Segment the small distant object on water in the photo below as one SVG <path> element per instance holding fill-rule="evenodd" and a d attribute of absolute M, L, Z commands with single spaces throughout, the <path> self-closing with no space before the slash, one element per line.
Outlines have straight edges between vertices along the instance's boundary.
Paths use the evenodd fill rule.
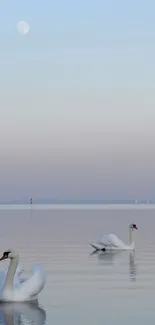
<path fill-rule="evenodd" d="M 31 197 L 30 202 L 31 205 L 33 202 Z"/>
<path fill-rule="evenodd" d="M 23 21 L 19 21 L 17 24 L 17 29 L 19 33 L 23 36 L 28 35 L 28 34 L 30 30 L 30 26 L 27 22 Z"/>

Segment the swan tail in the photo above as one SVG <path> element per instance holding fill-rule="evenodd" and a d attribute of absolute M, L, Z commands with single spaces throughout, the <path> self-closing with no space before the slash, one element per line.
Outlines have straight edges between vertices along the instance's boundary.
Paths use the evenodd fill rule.
<path fill-rule="evenodd" d="M 105 250 L 105 246 L 99 243 L 95 242 L 89 242 L 90 245 L 96 250 Z"/>

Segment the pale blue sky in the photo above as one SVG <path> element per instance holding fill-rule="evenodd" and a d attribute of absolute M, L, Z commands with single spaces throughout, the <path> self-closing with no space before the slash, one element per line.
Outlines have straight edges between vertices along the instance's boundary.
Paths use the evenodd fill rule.
<path fill-rule="evenodd" d="M 1 43 L 0 60 L 0 158 L 0 199 L 19 199 L 31 196 L 35 197 L 74 198 L 155 198 L 155 14 L 155 2 L 150 0 L 129 0 L 65 1 L 38 1 L 34 0 L 20 1 L 2 0 L 0 4 L 0 39 Z M 31 27 L 29 35 L 25 37 L 20 36 L 17 30 L 16 25 L 19 20 L 27 20 Z"/>

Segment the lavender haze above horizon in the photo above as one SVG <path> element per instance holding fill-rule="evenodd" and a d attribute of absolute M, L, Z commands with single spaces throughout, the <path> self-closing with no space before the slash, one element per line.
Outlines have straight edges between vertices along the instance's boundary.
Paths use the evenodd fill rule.
<path fill-rule="evenodd" d="M 150 0 L 124 1 L 125 0 L 96 1 L 80 0 L 75 2 L 70 0 L 45 1 L 28 0 L 24 2 L 16 1 L 2 0 L 0 4 L 0 37 L 1 41 L 0 62 L 0 118 L 0 200 L 6 200 L 28 198 L 32 196 L 33 198 L 76 199 L 139 199 L 143 198 L 150 199 L 155 198 L 155 155 L 154 151 L 155 141 L 155 93 L 154 89 L 155 81 L 155 2 Z M 28 35 L 22 37 L 17 30 L 17 23 L 21 20 L 27 21 L 31 27 Z"/>

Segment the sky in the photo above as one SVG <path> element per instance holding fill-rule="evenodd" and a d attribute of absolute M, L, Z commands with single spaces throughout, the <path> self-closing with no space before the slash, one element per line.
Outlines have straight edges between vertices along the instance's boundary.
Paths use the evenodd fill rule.
<path fill-rule="evenodd" d="M 38 1 L 34 0 L 21 1 L 0 0 L 0 40 L 1 44 L 0 59 L 0 200 L 15 200 L 32 197 L 37 198 L 72 199 L 150 199 L 155 198 L 155 16 L 155 0 L 108 0 L 77 0 Z M 20 19 L 28 22 L 31 30 L 27 36 L 21 36 L 17 30 L 17 23 Z"/>

